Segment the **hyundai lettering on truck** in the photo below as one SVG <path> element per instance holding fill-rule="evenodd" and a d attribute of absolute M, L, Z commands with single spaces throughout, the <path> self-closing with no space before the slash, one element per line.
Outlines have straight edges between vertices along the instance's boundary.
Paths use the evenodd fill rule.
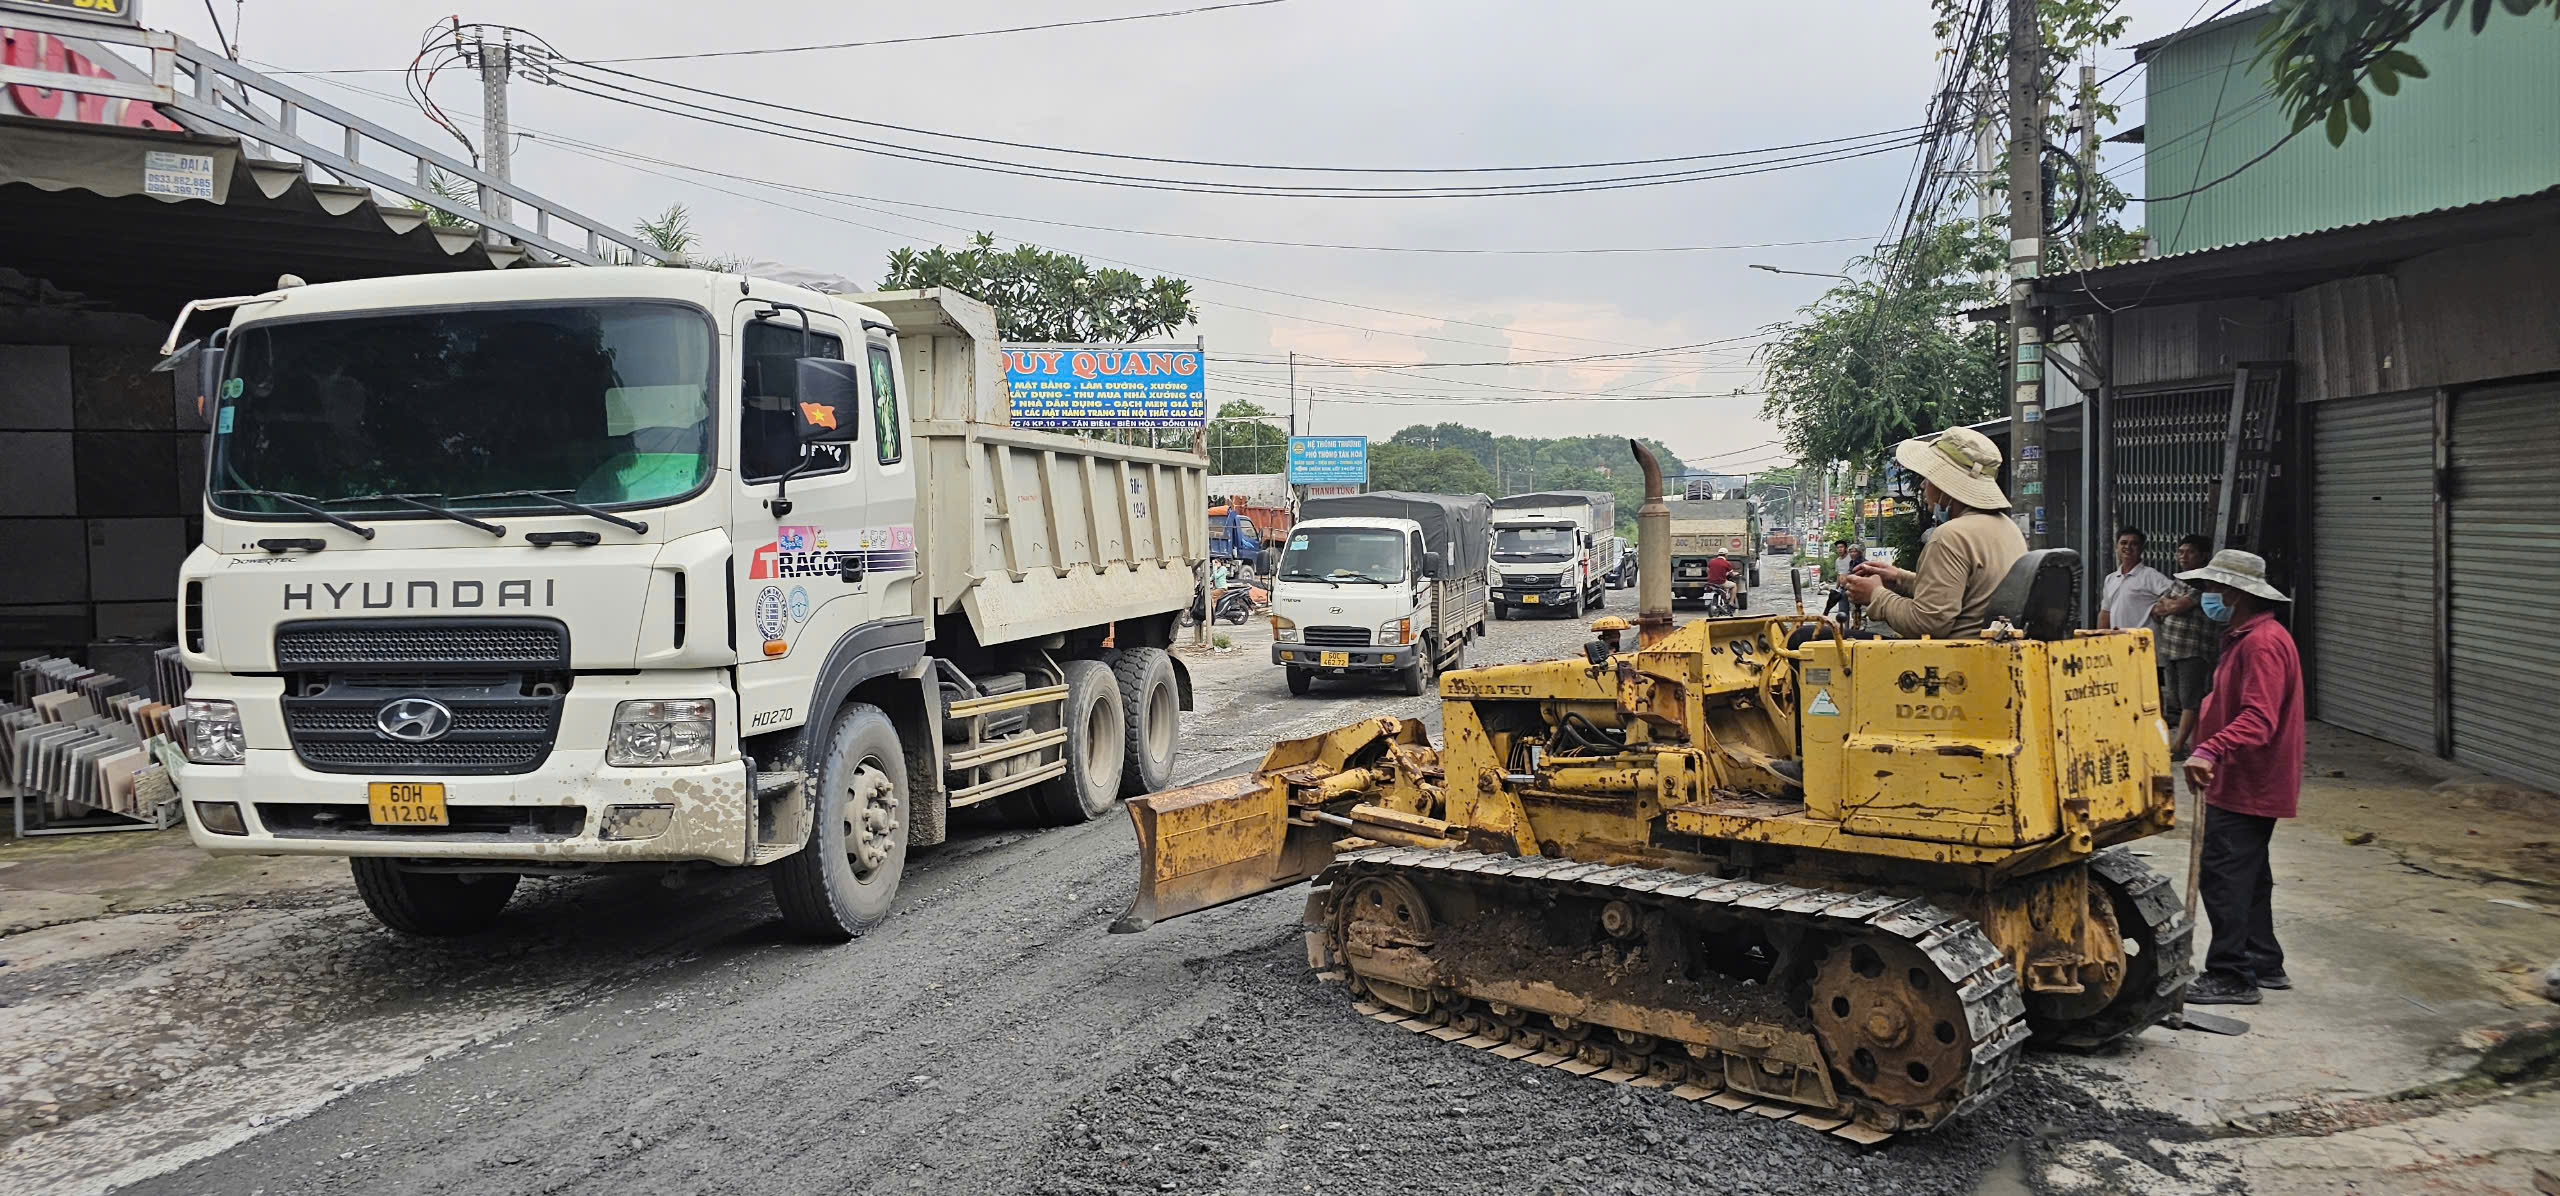
<path fill-rule="evenodd" d="M 1410 696 L 1430 692 L 1441 669 L 1458 665 L 1467 643 L 1485 634 L 1490 502 L 1483 497 L 1378 492 L 1360 495 L 1307 500 L 1290 532 L 1270 589 L 1274 663 L 1284 667 L 1291 694 L 1307 695 L 1317 679 L 1392 679 Z"/>
<path fill-rule="evenodd" d="M 656 268 L 522 269 L 300 286 L 188 307 L 231 312 L 230 326 L 171 359 L 210 399 L 213 426 L 203 538 L 179 576 L 183 659 L 191 672 L 177 779 L 192 840 L 212 853 L 346 856 L 359 893 L 380 921 L 412 934 L 463 934 L 495 919 L 521 876 L 623 869 L 766 868 L 784 919 L 801 934 L 840 940 L 887 915 L 910 849 L 941 842 L 950 810 L 989 802 L 1017 819 L 1076 823 L 1169 782 L 1188 674 L 1165 650 L 1206 551 L 1201 458 L 1010 427 L 991 308 L 945 290 L 834 296 L 726 273 Z"/>

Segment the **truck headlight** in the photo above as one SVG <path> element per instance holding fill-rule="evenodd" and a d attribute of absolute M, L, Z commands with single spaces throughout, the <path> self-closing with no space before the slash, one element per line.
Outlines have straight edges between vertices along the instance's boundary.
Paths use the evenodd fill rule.
<path fill-rule="evenodd" d="M 1383 623 L 1379 629 L 1380 641 L 1384 643 L 1401 644 L 1408 644 L 1412 642 L 1412 619 L 1407 618 Z"/>
<path fill-rule="evenodd" d="M 610 728 L 607 764 L 614 766 L 645 766 L 703 764 L 712 762 L 716 736 L 713 723 L 716 703 L 710 699 L 628 700 L 617 704 Z"/>
<path fill-rule="evenodd" d="M 1274 614 L 1271 621 L 1276 643 L 1299 643 L 1299 634 L 1294 621 Z"/>
<path fill-rule="evenodd" d="M 185 705 L 182 735 L 184 754 L 191 764 L 241 764 L 245 758 L 245 736 L 236 703 L 230 701 L 189 699 Z"/>

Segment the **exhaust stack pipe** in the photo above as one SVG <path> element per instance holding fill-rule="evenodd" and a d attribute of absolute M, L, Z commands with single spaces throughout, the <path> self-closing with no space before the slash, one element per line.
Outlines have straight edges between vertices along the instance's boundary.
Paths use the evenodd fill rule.
<path fill-rule="evenodd" d="M 1663 480 L 1659 462 L 1642 443 L 1630 438 L 1629 445 L 1643 475 L 1645 500 L 1637 513 L 1639 586 L 1638 646 L 1649 646 L 1668 636 L 1675 626 L 1672 611 L 1670 513 L 1662 492 Z"/>

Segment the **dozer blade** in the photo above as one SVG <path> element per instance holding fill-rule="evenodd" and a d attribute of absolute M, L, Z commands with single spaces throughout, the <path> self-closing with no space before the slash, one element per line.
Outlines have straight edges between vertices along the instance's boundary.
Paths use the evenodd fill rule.
<path fill-rule="evenodd" d="M 1340 817 L 1318 818 L 1327 804 L 1349 807 L 1359 801 L 1374 780 L 1368 766 L 1398 747 L 1429 752 L 1427 734 L 1417 720 L 1369 719 L 1315 736 L 1276 743 L 1255 774 L 1212 780 L 1126 802 L 1136 835 L 1140 864 L 1138 890 L 1127 912 L 1109 927 L 1115 933 L 1136 933 L 1157 922 L 1303 882 L 1331 861 L 1335 841 L 1347 833 Z"/>

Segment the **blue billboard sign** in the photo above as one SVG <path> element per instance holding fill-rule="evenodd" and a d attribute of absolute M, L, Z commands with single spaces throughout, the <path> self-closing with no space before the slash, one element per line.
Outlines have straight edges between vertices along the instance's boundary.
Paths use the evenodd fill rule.
<path fill-rule="evenodd" d="M 1197 428 L 1207 420 L 1204 359 L 1199 347 L 1056 345 L 1013 345 L 1001 349 L 1012 424 L 1029 428 Z"/>
<path fill-rule="evenodd" d="M 1292 436 L 1289 441 L 1287 463 L 1289 480 L 1294 484 L 1364 484 L 1368 481 L 1367 440 L 1365 436 Z"/>

